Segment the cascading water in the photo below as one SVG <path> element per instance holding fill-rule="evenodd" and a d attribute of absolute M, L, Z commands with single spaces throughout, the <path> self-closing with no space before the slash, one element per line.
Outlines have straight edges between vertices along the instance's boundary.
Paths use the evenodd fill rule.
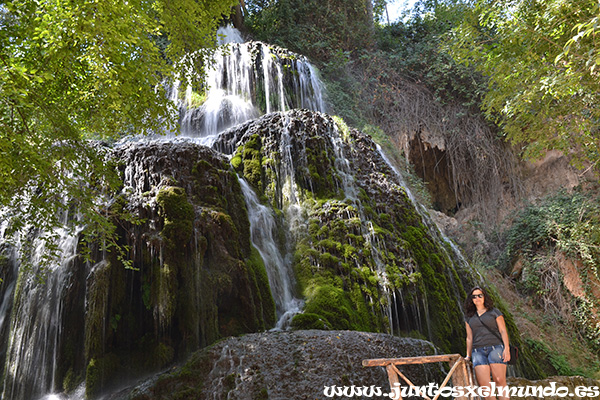
<path fill-rule="evenodd" d="M 351 172 L 350 163 L 343 150 L 343 138 L 336 124 L 332 137 L 332 142 L 336 157 L 335 162 L 337 171 L 342 175 L 343 191 L 347 199 L 355 205 L 358 211 L 361 220 L 366 228 L 362 234 L 365 240 L 369 244 L 373 251 L 373 258 L 376 268 L 375 272 L 381 283 L 383 295 L 386 299 L 387 306 L 382 308 L 383 313 L 387 316 L 389 333 L 394 335 L 394 328 L 397 324 L 398 318 L 398 311 L 395 305 L 395 291 L 389 289 L 390 284 L 385 269 L 385 264 L 382 260 L 381 253 L 381 249 L 385 247 L 385 243 L 379 243 L 380 239 L 376 236 L 372 221 L 368 220 L 364 214 L 361 203 L 358 199 L 358 188 Z"/>
<path fill-rule="evenodd" d="M 296 288 L 292 268 L 306 266 L 320 280 L 310 281 L 311 291 L 306 297 L 307 310 L 312 296 L 334 309 L 344 302 L 344 308 L 363 307 L 368 315 L 365 330 L 408 331 L 429 323 L 427 296 L 416 297 L 400 288 L 423 289 L 412 252 L 401 250 L 407 240 L 396 226 L 420 229 L 409 217 L 392 227 L 390 220 L 398 204 L 406 205 L 400 182 L 388 179 L 389 169 L 381 166 L 380 158 L 372 155 L 373 143 L 361 133 L 340 132 L 330 116 L 295 109 L 326 110 L 316 72 L 305 58 L 258 42 L 243 43 L 240 34 L 229 29 L 204 88 L 186 87 L 175 81 L 170 94 L 178 106 L 182 134 L 192 138 L 120 144 L 113 149 L 121 158 L 125 187 L 112 206 L 132 209 L 144 222 L 142 228 L 120 219 L 122 236 L 137 270 L 124 272 L 116 257 L 102 255 L 94 267 L 77 261 L 77 232 L 61 232 L 62 258 L 50 268 L 44 286 L 33 279 L 43 247 L 31 261 L 35 269 L 17 274 L 17 256 L 1 247 L 10 268 L 0 269 L 4 282 L 0 290 L 0 356 L 5 352 L 3 399 L 97 398 L 100 391 L 120 380 L 110 373 L 128 372 L 134 362 L 140 374 L 158 370 L 219 338 L 274 326 L 273 305 L 263 278 L 248 266 L 250 240 L 264 261 L 278 320 L 274 329 L 284 329 L 304 304 L 293 295 Z M 257 171 L 255 181 L 240 179 L 241 189 L 234 183 L 233 160 L 220 153 L 237 157 Z M 318 306 L 297 317 L 315 318 L 319 329 L 329 322 Z M 261 191 L 273 207 L 259 201 L 255 191 Z M 257 148 L 243 148 L 252 135 Z M 429 237 L 440 237 L 429 224 Z M 257 129 L 242 138 L 251 125 Z M 249 221 L 242 216 L 245 202 Z M 275 216 L 282 217 L 279 232 Z M 214 144 L 215 150 L 197 144 Z M 269 112 L 256 123 L 252 119 Z"/>
<path fill-rule="evenodd" d="M 18 269 L 19 264 L 17 260 L 19 256 L 18 251 L 19 245 L 12 247 L 0 243 L 0 261 L 4 265 L 0 269 L 0 346 L 0 376 L 4 376 L 6 353 L 10 329 L 10 317 L 13 305 L 14 292 L 17 283 Z M 5 237 L 8 226 L 8 222 L 4 218 L 6 210 L 0 210 L 0 214 L 4 220 L 0 225 L 0 239 Z M 2 391 L 2 385 L 0 385 L 0 395 Z"/>
<path fill-rule="evenodd" d="M 255 118 L 265 113 L 288 110 L 294 108 L 304 108 L 316 111 L 325 111 L 321 84 L 316 70 L 305 57 L 293 54 L 283 49 L 272 47 L 260 42 L 243 42 L 240 34 L 234 29 L 228 27 L 219 29 L 220 45 L 214 56 L 214 63 L 209 66 L 204 87 L 196 88 L 189 86 L 182 88 L 179 80 L 170 89 L 170 98 L 178 104 L 181 135 L 197 138 L 203 144 L 211 145 L 219 133 L 230 127 Z"/>
<path fill-rule="evenodd" d="M 184 87 L 177 81 L 170 87 L 170 98 L 177 104 L 182 135 L 196 138 L 197 142 L 209 144 L 225 129 L 268 112 L 298 108 L 325 111 L 321 86 L 316 71 L 304 57 L 258 42 L 244 43 L 238 31 L 230 28 L 219 29 L 219 42 L 223 45 L 216 51 L 215 62 L 207 71 L 206 86 L 202 88 Z M 65 314 L 64 299 L 73 285 L 79 286 L 81 300 L 79 306 L 83 310 L 86 306 L 86 284 L 72 282 L 74 273 L 81 274 L 81 263 L 77 263 L 79 272 L 73 272 L 73 262 L 77 255 L 78 233 L 69 235 L 64 231 L 56 245 L 63 250 L 61 258 L 46 271 L 46 283 L 38 283 L 40 259 L 45 249 L 40 246 L 30 261 L 33 266 L 30 272 L 22 273 L 17 284 L 18 267 L 16 249 L 3 251 L 6 264 L 11 267 L 1 269 L 3 282 L 0 293 L 0 354 L 4 356 L 4 378 L 2 382 L 3 397 L 17 400 L 38 398 L 44 394 L 62 391 L 63 382 L 56 382 L 57 371 L 60 367 L 60 353 L 65 351 L 64 335 L 72 332 L 65 332 Z M 302 307 L 302 302 L 293 296 L 292 283 L 289 269 L 291 262 L 280 254 L 276 254 L 263 243 L 275 241 L 253 227 L 253 237 L 269 270 L 279 321 L 276 328 L 285 328 L 291 317 Z M 265 223 L 274 223 L 265 207 L 255 202 L 257 218 Z M 72 400 L 81 397 L 86 386 L 81 386 L 71 396 Z M 104 324 L 116 324 L 118 320 L 113 319 Z M 82 316 L 79 329 L 85 329 Z M 60 371 L 61 380 L 67 371 Z"/>
<path fill-rule="evenodd" d="M 434 300 L 423 294 L 439 285 L 436 280 L 448 281 L 447 286 L 455 302 L 452 313 L 457 316 L 460 312 L 461 293 L 455 289 L 461 285 L 451 273 L 444 271 L 444 265 L 448 266 L 447 271 L 452 271 L 454 257 L 441 238 L 439 231 L 421 213 L 401 211 L 403 206 L 409 209 L 420 206 L 413 203 L 410 192 L 384 159 L 373 142 L 363 138 L 355 132 L 339 131 L 331 118 L 318 113 L 304 113 L 291 111 L 271 114 L 262 118 L 269 121 L 269 130 L 250 122 L 228 132 L 214 145 L 221 151 L 232 155 L 250 138 L 259 137 L 262 154 L 269 179 L 261 184 L 273 205 L 284 213 L 293 238 L 309 254 L 303 268 L 319 275 L 322 270 L 353 271 L 343 282 L 345 289 L 351 287 L 353 279 L 358 279 L 360 285 L 370 285 L 377 281 L 376 286 L 362 291 L 373 314 L 382 315 L 386 325 L 378 327 L 394 334 L 418 330 L 434 341 L 439 331 L 436 325 L 441 316 L 435 303 L 445 302 L 441 296 Z M 314 320 L 314 325 L 308 323 L 304 326 L 322 326 L 313 312 L 309 298 L 303 316 L 293 322 Z M 322 279 L 309 279 L 310 297 L 318 297 Z M 363 242 L 366 249 L 366 260 L 362 250 L 354 251 Z M 311 127 L 319 126 L 320 135 L 315 137 Z M 317 195 L 320 209 L 313 209 Z M 322 184 L 326 181 L 329 189 L 324 192 Z M 244 157 L 245 151 L 237 153 L 236 158 Z M 416 249 L 412 250 L 408 243 L 414 243 Z M 393 227 L 391 218 L 399 224 Z M 359 270 L 360 276 L 354 275 Z"/>
<path fill-rule="evenodd" d="M 377 149 L 382 158 L 386 163 L 394 172 L 402 185 L 414 207 L 421 217 L 423 223 L 429 230 L 432 236 L 439 238 L 440 242 L 444 243 L 448 246 L 442 246 L 443 251 L 462 269 L 463 273 L 473 274 L 476 275 L 475 281 L 483 282 L 484 280 L 477 270 L 470 268 L 468 263 L 454 242 L 453 242 L 435 225 L 424 206 L 417 201 L 414 195 L 406 184 L 402 175 L 393 163 L 389 159 L 383 151 L 381 147 L 377 144 Z M 461 307 L 459 287 L 460 283 L 455 281 L 451 275 L 452 281 L 452 288 L 455 293 L 455 297 L 458 307 Z M 423 309 L 428 309 L 425 305 Z M 426 302 L 425 297 L 422 301 Z"/>
<path fill-rule="evenodd" d="M 28 262 L 33 266 L 26 272 L 21 274 L 18 283 L 19 288 L 15 295 L 10 323 L 11 332 L 7 346 L 2 398 L 17 400 L 27 400 L 36 398 L 57 388 L 56 377 L 59 359 L 58 355 L 59 347 L 63 345 L 65 321 L 64 299 L 69 288 L 69 281 L 74 273 L 73 267 L 75 260 L 78 256 L 77 249 L 80 228 L 74 231 L 67 228 L 57 228 L 57 245 L 61 255 L 59 259 L 47 265 L 41 262 L 48 249 L 44 241 L 38 238 L 34 239 L 33 253 Z M 6 310 L 5 298 L 1 309 Z M 6 319 L 6 315 L 2 315 L 0 320 Z M 12 262 L 18 264 L 17 260 L 13 258 Z M 42 284 L 39 279 L 45 279 Z M 12 290 L 7 290 L 7 294 Z"/>
<path fill-rule="evenodd" d="M 300 311 L 302 306 L 302 301 L 293 296 L 293 272 L 289 260 L 282 254 L 275 239 L 277 227 L 272 210 L 261 203 L 253 190 L 244 179 L 239 179 L 248 210 L 248 216 L 250 221 L 251 241 L 260 254 L 265 266 L 276 307 L 278 319 L 275 329 L 284 329 L 288 327 L 292 317 Z"/>

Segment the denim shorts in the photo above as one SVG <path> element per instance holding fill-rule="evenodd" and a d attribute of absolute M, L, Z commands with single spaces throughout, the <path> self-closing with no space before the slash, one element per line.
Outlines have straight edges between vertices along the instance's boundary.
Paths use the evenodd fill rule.
<path fill-rule="evenodd" d="M 504 344 L 489 346 L 477 348 L 473 349 L 472 354 L 472 358 L 473 366 L 495 364 L 507 364 L 502 360 L 502 356 L 504 349 Z"/>

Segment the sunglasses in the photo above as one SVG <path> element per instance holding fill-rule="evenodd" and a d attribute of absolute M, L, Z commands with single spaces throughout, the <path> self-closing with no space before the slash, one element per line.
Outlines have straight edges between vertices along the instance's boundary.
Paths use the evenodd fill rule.
<path fill-rule="evenodd" d="M 485 296 L 482 294 L 475 294 L 470 296 L 472 297 L 470 298 L 482 298 Z"/>

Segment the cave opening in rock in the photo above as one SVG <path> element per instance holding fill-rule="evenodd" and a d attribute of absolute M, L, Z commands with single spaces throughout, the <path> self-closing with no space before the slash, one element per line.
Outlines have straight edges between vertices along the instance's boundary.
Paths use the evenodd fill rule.
<path fill-rule="evenodd" d="M 448 215 L 453 215 L 457 212 L 461 205 L 460 199 L 454 188 L 454 180 L 452 168 L 446 151 L 430 144 L 421 139 L 421 134 L 417 133 L 409 142 L 409 161 L 414 167 L 415 172 L 426 184 L 431 194 L 433 208 Z"/>

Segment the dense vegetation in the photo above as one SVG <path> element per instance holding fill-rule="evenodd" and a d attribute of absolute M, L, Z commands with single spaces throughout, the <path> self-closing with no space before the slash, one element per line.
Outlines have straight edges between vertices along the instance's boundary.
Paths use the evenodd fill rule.
<path fill-rule="evenodd" d="M 598 290 L 598 265 L 600 261 L 600 253 L 598 245 L 600 241 L 600 210 L 597 194 L 589 191 L 577 190 L 571 193 L 561 191 L 544 198 L 537 204 L 530 204 L 519 212 L 510 228 L 505 233 L 506 246 L 504 252 L 498 261 L 500 268 L 513 275 L 522 290 L 529 293 L 548 317 L 559 323 L 565 324 L 580 331 L 582 336 L 589 340 L 597 350 L 600 349 L 600 332 L 596 327 L 600 320 Z M 563 263 L 562 269 L 558 264 L 567 257 L 574 260 L 576 269 L 569 270 L 570 263 Z M 566 290 L 562 275 L 569 275 L 568 290 Z"/>
<path fill-rule="evenodd" d="M 85 138 L 115 139 L 129 133 L 160 131 L 174 124 L 172 106 L 160 84 L 167 77 L 203 63 L 214 46 L 216 29 L 223 16 L 230 13 L 236 0 L 178 1 L 176 7 L 169 1 L 134 1 L 126 2 L 1 0 L 0 8 L 0 205 L 8 207 L 15 232 L 28 224 L 48 228 L 57 225 L 62 215 L 59 210 L 78 208 L 89 227 L 88 234 L 112 235 L 114 228 L 105 217 L 97 212 L 97 199 L 107 185 L 117 185 L 113 167 L 105 164 L 101 151 L 88 145 Z M 31 191 L 32 182 L 37 189 Z"/>
<path fill-rule="evenodd" d="M 460 61 L 471 64 L 489 78 L 488 88 L 483 103 L 483 109 L 490 118 L 502 126 L 502 133 L 513 142 L 524 146 L 524 155 L 532 157 L 540 156 L 546 149 L 558 149 L 566 153 L 573 153 L 578 166 L 596 165 L 600 159 L 599 146 L 600 110 L 598 98 L 600 83 L 598 79 L 598 70 L 600 59 L 598 36 L 600 32 L 599 15 L 599 3 L 594 0 L 571 1 L 557 0 L 488 1 L 480 0 L 465 15 L 465 22 L 452 32 L 453 53 Z"/>

